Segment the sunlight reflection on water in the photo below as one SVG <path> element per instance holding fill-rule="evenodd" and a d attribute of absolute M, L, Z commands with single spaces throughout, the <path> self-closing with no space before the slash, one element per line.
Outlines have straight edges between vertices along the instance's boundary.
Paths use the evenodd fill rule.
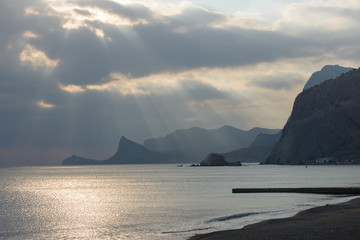
<path fill-rule="evenodd" d="M 297 166 L 254 166 L 235 168 L 177 168 L 172 165 L 125 165 L 121 166 L 46 167 L 0 169 L 0 239 L 183 239 L 188 236 L 201 232 L 234 227 L 267 217 L 291 213 L 334 199 L 330 196 L 298 194 L 258 194 L 236 195 L 230 193 L 232 187 L 300 186 L 339 186 L 360 185 L 360 167 L 339 166 L 335 168 L 314 168 L 306 170 Z M 213 219 L 226 219 L 220 221 Z"/>

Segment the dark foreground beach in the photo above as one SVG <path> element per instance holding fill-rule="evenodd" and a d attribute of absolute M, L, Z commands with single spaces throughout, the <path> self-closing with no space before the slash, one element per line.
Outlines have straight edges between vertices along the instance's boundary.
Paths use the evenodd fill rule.
<path fill-rule="evenodd" d="M 269 220 L 247 226 L 239 230 L 235 230 L 223 231 L 200 235 L 192 237 L 188 240 L 296 240 L 360 240 L 360 198 L 357 198 L 348 202 L 334 205 L 329 205 L 318 207 L 303 211 L 294 216 L 289 218 Z"/>

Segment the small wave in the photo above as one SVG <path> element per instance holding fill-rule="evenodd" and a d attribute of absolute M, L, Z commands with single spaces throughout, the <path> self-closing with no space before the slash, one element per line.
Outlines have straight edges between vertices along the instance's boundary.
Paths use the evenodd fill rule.
<path fill-rule="evenodd" d="M 162 234 L 173 234 L 182 233 L 186 233 L 198 231 L 207 230 L 211 229 L 211 227 L 207 227 L 209 228 L 200 228 L 187 230 L 171 231 L 162 232 Z"/>
<path fill-rule="evenodd" d="M 310 204 L 299 204 L 295 206 L 299 207 L 315 207 L 318 205 Z"/>
<path fill-rule="evenodd" d="M 208 219 L 205 223 L 219 222 L 228 221 L 230 220 L 242 218 L 254 215 L 266 214 L 270 214 L 284 212 L 284 210 L 277 210 L 275 211 L 270 211 L 254 212 L 250 212 L 235 214 L 233 215 L 216 218 L 209 220 Z"/>
<path fill-rule="evenodd" d="M 271 212 L 246 212 L 248 213 L 233 214 L 235 215 L 226 216 L 213 219 L 206 221 L 206 223 L 219 222 L 231 220 L 245 217 L 254 215 L 270 213 Z"/>

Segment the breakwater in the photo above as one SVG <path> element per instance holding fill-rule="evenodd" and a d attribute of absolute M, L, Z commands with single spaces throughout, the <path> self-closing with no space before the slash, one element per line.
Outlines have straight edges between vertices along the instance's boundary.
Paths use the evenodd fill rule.
<path fill-rule="evenodd" d="M 318 194 L 339 195 L 360 195 L 360 187 L 316 187 L 314 188 L 236 188 L 232 189 L 232 193 L 299 193 Z"/>

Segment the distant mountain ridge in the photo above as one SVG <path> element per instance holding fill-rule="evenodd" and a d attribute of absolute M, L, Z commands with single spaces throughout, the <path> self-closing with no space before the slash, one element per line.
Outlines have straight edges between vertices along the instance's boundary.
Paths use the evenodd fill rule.
<path fill-rule="evenodd" d="M 281 135 L 281 131 L 277 132 L 279 133 L 273 134 L 259 134 L 252 143 L 249 147 L 240 149 L 226 153 L 223 153 L 223 155 L 227 161 L 232 162 L 240 161 L 241 162 L 264 162 L 271 152 L 274 146 L 278 141 L 279 140 Z"/>
<path fill-rule="evenodd" d="M 306 162 L 311 163 L 315 163 L 318 158 L 331 158 L 339 160 L 355 158 L 360 158 L 360 69 L 355 69 L 343 74 L 337 78 L 325 81 L 321 84 L 305 90 L 297 96 L 291 115 L 283 130 L 280 140 L 275 146 L 265 163 L 274 164 L 298 164 Z"/>
<path fill-rule="evenodd" d="M 121 138 L 118 148 L 115 154 L 109 158 L 104 160 L 94 160 L 74 155 L 66 159 L 61 163 L 64 165 L 89 165 L 112 164 L 139 164 L 162 163 L 190 163 L 199 162 L 205 158 L 209 153 L 216 152 L 226 152 L 233 149 L 238 149 L 251 144 L 259 134 L 267 133 L 271 134 L 280 131 L 275 129 L 255 128 L 245 131 L 229 126 L 224 126 L 220 128 L 209 130 L 196 127 L 188 129 L 177 130 L 164 137 L 151 139 L 146 140 L 144 146 L 134 142 L 124 137 Z"/>
<path fill-rule="evenodd" d="M 344 67 L 337 65 L 325 65 L 321 70 L 314 73 L 311 76 L 304 86 L 304 90 L 308 89 L 314 86 L 318 85 L 327 80 L 336 78 L 341 75 L 354 69 L 355 68 Z"/>
<path fill-rule="evenodd" d="M 196 127 L 188 129 L 177 130 L 163 137 L 149 139 L 144 141 L 144 145 L 146 148 L 154 151 L 167 153 L 171 155 L 175 158 L 180 158 L 186 162 L 195 162 L 205 158 L 210 153 L 214 152 L 221 153 L 228 152 L 245 147 L 249 147 L 258 135 L 262 133 L 271 134 L 276 133 L 280 130 L 276 129 L 254 128 L 247 131 L 241 130 L 231 126 L 225 126 L 218 128 L 209 130 Z"/>
<path fill-rule="evenodd" d="M 117 152 L 111 157 L 105 160 L 97 160 L 89 159 L 81 157 L 74 155 L 66 159 L 62 163 L 62 165 L 89 165 L 112 164 L 138 164 L 161 163 L 169 163 L 173 160 L 171 157 L 165 154 L 149 150 L 142 146 L 124 137 L 122 137 L 119 143 Z"/>

